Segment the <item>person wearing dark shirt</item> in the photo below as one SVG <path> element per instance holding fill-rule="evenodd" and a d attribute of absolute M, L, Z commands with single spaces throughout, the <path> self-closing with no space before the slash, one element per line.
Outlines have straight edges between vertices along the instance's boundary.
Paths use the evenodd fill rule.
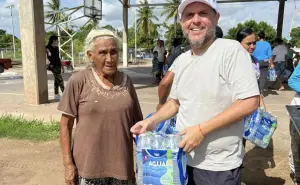
<path fill-rule="evenodd" d="M 61 73 L 61 61 L 59 55 L 58 41 L 58 37 L 53 35 L 53 36 L 50 37 L 48 44 L 46 47 L 47 55 L 47 57 L 50 63 L 48 68 L 51 72 L 52 71 L 54 78 L 54 83 L 55 99 L 59 99 L 60 98 L 59 91 L 59 86 L 62 92 L 64 91 L 64 82 Z"/>
<path fill-rule="evenodd" d="M 256 43 L 256 48 L 252 55 L 259 61 L 260 71 L 259 88 L 263 91 L 267 89 L 268 83 L 267 76 L 268 74 L 269 62 L 272 57 L 272 50 L 271 46 L 269 42 L 265 41 L 265 34 L 264 32 L 260 32 L 258 35 L 258 40 Z"/>

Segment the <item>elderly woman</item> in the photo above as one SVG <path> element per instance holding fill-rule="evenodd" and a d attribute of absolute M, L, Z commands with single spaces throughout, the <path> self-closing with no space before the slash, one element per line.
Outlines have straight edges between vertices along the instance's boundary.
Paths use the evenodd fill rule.
<path fill-rule="evenodd" d="M 135 184 L 135 179 L 133 153 L 133 138 L 130 132 L 130 128 L 138 121 L 142 120 L 142 114 L 136 93 L 130 77 L 124 73 L 117 70 L 119 55 L 119 45 L 118 40 L 114 33 L 108 30 L 92 30 L 86 38 L 86 47 L 85 52 L 88 59 L 92 64 L 90 67 L 73 75 L 68 82 L 60 102 L 58 108 L 62 113 L 60 124 L 60 140 L 63 157 L 63 162 L 65 169 L 65 180 L 66 184 L 71 185 L 75 184 L 82 185 L 128 185 Z M 76 118 L 76 128 L 71 148 L 72 131 L 74 120 Z"/>

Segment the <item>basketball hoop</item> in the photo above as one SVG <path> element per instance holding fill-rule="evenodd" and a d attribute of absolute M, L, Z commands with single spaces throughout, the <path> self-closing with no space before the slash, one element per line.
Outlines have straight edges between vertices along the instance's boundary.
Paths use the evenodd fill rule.
<path fill-rule="evenodd" d="M 87 18 L 88 17 L 100 20 L 102 19 L 102 0 L 84 0 L 84 14 Z"/>

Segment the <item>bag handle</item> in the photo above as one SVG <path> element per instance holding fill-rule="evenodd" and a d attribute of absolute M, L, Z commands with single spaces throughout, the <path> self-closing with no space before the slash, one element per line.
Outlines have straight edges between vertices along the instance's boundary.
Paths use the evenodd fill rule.
<path fill-rule="evenodd" d="M 182 160 L 181 161 L 182 156 L 185 156 L 186 155 L 182 148 L 180 148 L 177 155 L 177 162 L 179 170 L 180 180 L 181 185 L 185 185 L 185 183 L 187 180 L 188 179 L 187 170 L 186 171 L 184 175 Z"/>

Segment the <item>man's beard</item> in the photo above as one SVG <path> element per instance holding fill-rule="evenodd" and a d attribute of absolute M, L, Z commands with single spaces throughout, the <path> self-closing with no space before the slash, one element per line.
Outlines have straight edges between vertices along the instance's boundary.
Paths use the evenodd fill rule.
<path fill-rule="evenodd" d="M 216 28 L 213 28 L 209 29 L 205 35 L 198 40 L 194 41 L 192 41 L 189 37 L 188 33 L 184 33 L 184 37 L 187 39 L 190 44 L 191 47 L 194 48 L 192 47 L 196 48 L 200 48 L 204 45 L 214 36 L 215 36 L 216 32 Z"/>

